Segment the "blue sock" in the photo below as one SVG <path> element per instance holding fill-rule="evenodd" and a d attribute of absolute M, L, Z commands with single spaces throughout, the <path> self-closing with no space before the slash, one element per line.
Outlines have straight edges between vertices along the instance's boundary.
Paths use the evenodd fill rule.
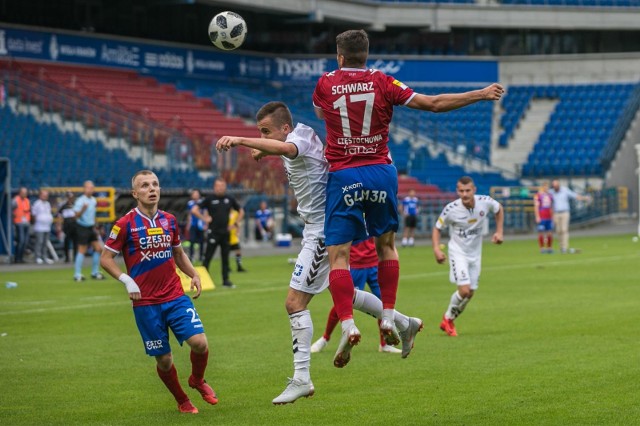
<path fill-rule="evenodd" d="M 96 275 L 100 272 L 99 268 L 100 264 L 100 253 L 95 251 L 94 250 L 92 257 L 92 275 Z"/>
<path fill-rule="evenodd" d="M 84 260 L 85 254 L 81 253 L 78 252 L 75 259 L 75 272 L 74 277 L 78 277 L 82 275 L 82 265 Z"/>

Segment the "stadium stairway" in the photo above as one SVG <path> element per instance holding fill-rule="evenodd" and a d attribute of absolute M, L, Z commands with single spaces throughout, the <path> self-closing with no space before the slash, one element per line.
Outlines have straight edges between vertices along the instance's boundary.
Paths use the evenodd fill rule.
<path fill-rule="evenodd" d="M 510 145 L 515 131 L 523 122 L 529 106 L 534 99 L 556 100 L 557 104 L 543 130 L 539 135 L 522 168 L 522 177 L 563 176 L 602 176 L 606 170 L 603 161 L 603 153 L 616 148 L 610 145 L 620 143 L 614 139 L 618 127 L 628 128 L 628 122 L 624 122 L 624 118 L 635 112 L 628 109 L 637 109 L 637 98 L 640 94 L 640 84 L 601 84 L 518 86 L 509 87 L 503 105 L 505 112 L 501 119 L 502 133 L 499 139 L 499 146 L 506 147 Z"/>

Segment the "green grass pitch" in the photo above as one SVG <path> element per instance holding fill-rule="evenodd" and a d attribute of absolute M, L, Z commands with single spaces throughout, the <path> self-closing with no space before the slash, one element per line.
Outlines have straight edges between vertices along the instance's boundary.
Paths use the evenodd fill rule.
<path fill-rule="evenodd" d="M 325 352 L 313 355 L 311 370 L 316 396 L 283 406 L 272 406 L 271 400 L 281 392 L 292 373 L 290 331 L 284 304 L 291 268 L 286 260 L 289 254 L 245 259 L 249 274 L 232 273 L 238 289 L 206 292 L 195 303 L 209 338 L 211 355 L 206 377 L 221 398 L 218 406 L 208 406 L 185 382 L 190 373 L 188 349 L 172 341 L 175 362 L 184 388 L 200 411 L 199 415 L 179 415 L 174 401 L 155 373 L 154 359 L 146 357 L 123 286 L 115 281 L 73 283 L 71 270 L 34 270 L 25 272 L 0 271 L 1 281 L 17 281 L 18 288 L 0 290 L 0 425 L 89 424 L 120 425 L 130 424 L 285 425 L 315 424 L 400 425 L 535 425 L 638 424 L 640 420 L 640 282 L 639 277 L 640 245 L 632 243 L 631 236 L 573 238 L 573 244 L 583 250 L 579 255 L 538 255 L 536 241 L 509 241 L 500 247 L 485 243 L 480 289 L 457 323 L 459 338 L 449 338 L 437 328 L 454 287 L 448 283 L 448 267 L 436 264 L 428 246 L 401 250 L 401 278 L 397 309 L 425 320 L 425 329 L 418 336 L 413 353 L 405 361 L 397 355 L 377 353 L 376 321 L 359 313 L 355 317 L 364 336 L 346 369 L 333 368 L 332 359 L 338 340 L 337 332 Z M 317 296 L 310 305 L 315 328 L 314 340 L 321 335 L 331 302 L 329 293 Z M 212 265 L 214 279 L 219 279 L 219 260 Z"/>

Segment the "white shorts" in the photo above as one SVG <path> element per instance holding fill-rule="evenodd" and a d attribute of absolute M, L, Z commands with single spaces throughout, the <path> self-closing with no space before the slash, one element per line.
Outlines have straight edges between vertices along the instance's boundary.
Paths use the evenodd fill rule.
<path fill-rule="evenodd" d="M 319 294 L 329 286 L 329 276 L 330 268 L 328 255 L 324 240 L 324 223 L 319 224 L 307 224 L 304 229 L 303 233 L 302 248 L 296 260 L 290 283 L 290 287 L 299 291 L 310 294 Z"/>
<path fill-rule="evenodd" d="M 481 258 L 479 257 L 475 259 L 470 259 L 466 256 L 449 252 L 450 274 L 450 282 L 457 285 L 470 285 L 472 290 L 476 290 L 478 287 L 479 279 L 481 268 Z"/>

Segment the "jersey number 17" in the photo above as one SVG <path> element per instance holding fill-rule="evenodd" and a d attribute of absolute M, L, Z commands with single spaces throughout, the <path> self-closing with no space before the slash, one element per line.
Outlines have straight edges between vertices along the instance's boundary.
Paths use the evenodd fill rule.
<path fill-rule="evenodd" d="M 371 92 L 369 93 L 355 94 L 349 95 L 349 103 L 361 102 L 365 101 L 364 115 L 362 121 L 362 127 L 361 136 L 368 136 L 370 133 L 371 119 L 373 111 L 373 107 L 375 98 L 375 93 Z M 347 99 L 347 95 L 343 95 L 333 103 L 333 109 L 339 109 L 341 118 L 342 129 L 344 137 L 352 137 L 348 112 Z"/>

